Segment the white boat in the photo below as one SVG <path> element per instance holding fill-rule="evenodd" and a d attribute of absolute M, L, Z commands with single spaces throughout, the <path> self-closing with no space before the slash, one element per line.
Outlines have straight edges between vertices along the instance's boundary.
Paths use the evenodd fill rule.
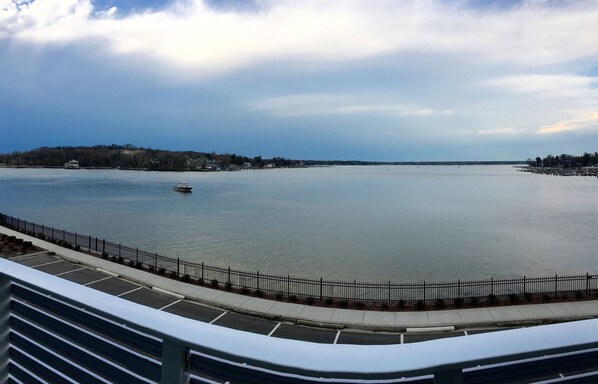
<path fill-rule="evenodd" d="M 193 188 L 189 183 L 185 182 L 181 182 L 174 186 L 174 191 L 183 192 L 189 193 L 192 192 L 192 188 Z"/>

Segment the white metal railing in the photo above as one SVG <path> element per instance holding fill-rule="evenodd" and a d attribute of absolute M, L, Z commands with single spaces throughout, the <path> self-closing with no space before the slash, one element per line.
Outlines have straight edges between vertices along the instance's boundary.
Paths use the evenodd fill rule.
<path fill-rule="evenodd" d="M 86 382 L 192 383 L 207 382 L 256 383 L 275 382 L 286 383 L 349 382 L 382 383 L 402 382 L 411 377 L 421 382 L 459 383 L 468 372 L 478 373 L 486 369 L 509 371 L 509 365 L 527 359 L 560 359 L 571 354 L 595 354 L 598 347 L 598 319 L 534 327 L 408 344 L 367 346 L 353 345 L 328 345 L 268 337 L 207 324 L 149 308 L 44 273 L 0 258 L 0 382 L 54 382 L 78 382 L 85 378 Z"/>

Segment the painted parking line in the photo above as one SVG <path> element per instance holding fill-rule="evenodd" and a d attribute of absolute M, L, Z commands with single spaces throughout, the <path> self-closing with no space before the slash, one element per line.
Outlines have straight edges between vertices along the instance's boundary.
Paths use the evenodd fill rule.
<path fill-rule="evenodd" d="M 55 260 L 57 261 L 48 262 L 32 266 L 30 267 L 35 268 L 36 268 L 47 265 L 59 263 L 64 261 L 62 260 Z"/>
<path fill-rule="evenodd" d="M 54 276 L 60 276 L 70 273 L 78 271 L 85 269 L 86 269 L 86 267 L 82 267 L 77 269 L 76 269 L 60 273 L 59 273 Z"/>
<path fill-rule="evenodd" d="M 333 344 L 337 344 L 341 331 L 339 329 L 339 332 L 338 330 L 335 338 Z"/>
<path fill-rule="evenodd" d="M 178 299 L 180 300 L 175 301 L 160 308 L 157 310 L 161 310 L 160 311 L 165 309 L 169 307 L 182 301 L 182 299 Z"/>
<path fill-rule="evenodd" d="M 91 285 L 98 282 L 112 278 L 112 276 L 109 276 L 102 278 L 88 283 L 82 284 L 86 286 L 88 285 Z"/>
<path fill-rule="evenodd" d="M 278 328 L 282 323 L 280 321 L 271 331 L 267 336 L 270 337 Z"/>
<path fill-rule="evenodd" d="M 229 312 L 223 312 L 223 313 L 216 317 L 216 318 L 209 322 L 209 324 L 213 324 L 214 322 L 218 320 L 226 314 Z"/>
<path fill-rule="evenodd" d="M 140 286 L 138 287 L 123 293 L 116 295 L 118 297 L 124 296 L 125 295 L 139 290 L 143 288 L 144 287 Z"/>

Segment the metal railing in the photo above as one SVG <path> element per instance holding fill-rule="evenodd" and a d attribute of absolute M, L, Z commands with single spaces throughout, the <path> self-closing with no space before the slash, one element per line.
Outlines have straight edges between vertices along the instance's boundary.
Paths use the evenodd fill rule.
<path fill-rule="evenodd" d="M 374 346 L 321 344 L 276 338 L 239 331 L 192 320 L 130 302 L 4 259 L 0 259 L 0 383 L 155 383 L 173 384 L 192 383 L 398 383 L 497 383 L 555 377 L 551 382 L 595 382 L 598 378 L 598 319 L 504 331 L 408 344 Z"/>
<path fill-rule="evenodd" d="M 559 275 L 538 277 L 494 278 L 487 280 L 460 280 L 448 282 L 432 282 L 402 283 L 384 282 L 336 281 L 266 274 L 213 266 L 164 256 L 93 237 L 42 225 L 10 216 L 0 214 L 0 224 L 72 248 L 79 249 L 139 268 L 181 279 L 191 283 L 231 288 L 247 293 L 252 292 L 258 296 L 265 293 L 281 298 L 285 297 L 291 301 L 305 298 L 311 301 L 346 303 L 353 302 L 358 303 L 424 303 L 436 300 L 493 299 L 502 296 L 527 296 L 533 294 L 540 294 L 554 296 L 572 293 L 578 296 L 584 295 L 588 296 L 598 290 L 598 276 L 590 273 L 575 275 Z"/>

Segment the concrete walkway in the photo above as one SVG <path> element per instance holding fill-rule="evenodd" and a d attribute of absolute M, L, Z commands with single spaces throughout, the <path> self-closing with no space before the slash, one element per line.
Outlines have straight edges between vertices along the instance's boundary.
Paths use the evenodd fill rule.
<path fill-rule="evenodd" d="M 0 226 L 0 232 L 30 241 L 35 245 L 53 252 L 64 259 L 102 270 L 148 287 L 181 295 L 190 300 L 236 312 L 243 313 L 280 321 L 290 321 L 302 324 L 338 328 L 390 331 L 425 331 L 438 331 L 452 327 L 459 328 L 514 325 L 577 320 L 598 317 L 598 301 L 585 301 L 507 306 L 434 311 L 404 312 L 387 312 L 343 309 L 311 306 L 281 302 L 246 296 L 185 283 L 65 248 L 53 244 Z"/>

